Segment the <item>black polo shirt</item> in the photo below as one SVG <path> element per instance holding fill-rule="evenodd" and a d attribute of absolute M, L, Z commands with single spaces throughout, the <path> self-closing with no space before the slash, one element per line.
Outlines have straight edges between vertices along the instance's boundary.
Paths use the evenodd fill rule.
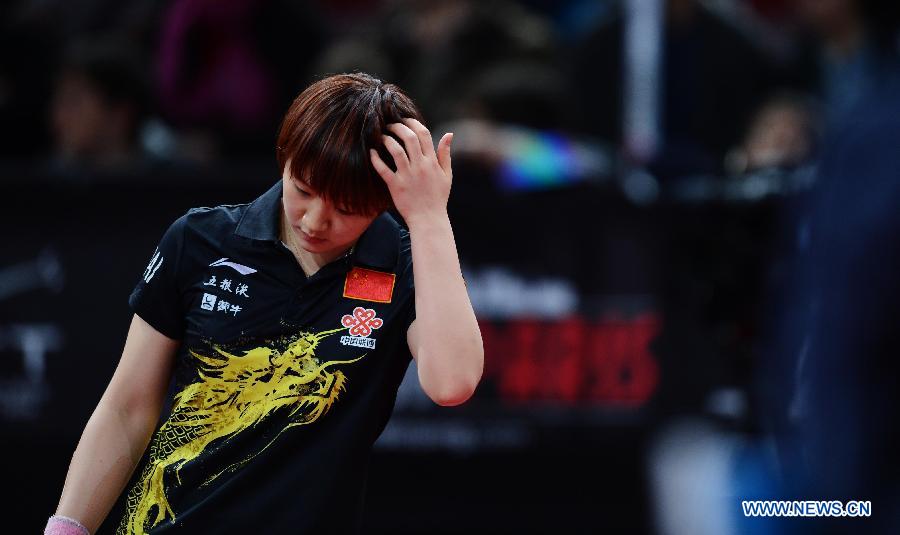
<path fill-rule="evenodd" d="M 398 388 L 411 359 L 405 334 L 415 314 L 409 234 L 388 213 L 378 216 L 349 253 L 325 266 L 308 279 L 279 237 L 282 181 L 250 204 L 193 209 L 170 225 L 128 301 L 136 314 L 164 335 L 182 340 L 175 368 L 171 403 L 118 506 L 123 513 L 116 533 L 340 533 L 357 531 L 361 515 L 369 452 L 391 414 Z"/>

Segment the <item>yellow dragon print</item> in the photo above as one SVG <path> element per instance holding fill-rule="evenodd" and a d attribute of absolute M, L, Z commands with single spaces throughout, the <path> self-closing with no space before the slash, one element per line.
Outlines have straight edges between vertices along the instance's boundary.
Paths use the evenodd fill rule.
<path fill-rule="evenodd" d="M 350 364 L 362 359 L 365 355 L 346 361 L 320 361 L 314 354 L 321 339 L 345 329 L 337 329 L 318 333 L 300 333 L 280 352 L 270 347 L 257 347 L 246 351 L 240 356 L 229 353 L 219 346 L 211 345 L 216 355 L 206 356 L 190 351 L 197 360 L 200 380 L 188 385 L 175 396 L 170 416 L 155 435 L 150 451 L 149 462 L 127 496 L 125 514 L 116 535 L 143 534 L 168 518 L 174 523 L 175 515 L 167 499 L 164 477 L 169 466 L 180 485 L 180 468 L 200 455 L 209 444 L 218 439 L 228 440 L 247 429 L 255 426 L 277 411 L 287 411 L 289 422 L 278 434 L 291 427 L 312 423 L 329 410 L 347 384 L 346 376 L 339 370 L 329 371 L 331 367 L 340 364 Z M 261 450 L 213 475 L 202 484 L 208 484 L 224 473 L 235 471 L 261 453 L 277 439 L 277 435 Z"/>

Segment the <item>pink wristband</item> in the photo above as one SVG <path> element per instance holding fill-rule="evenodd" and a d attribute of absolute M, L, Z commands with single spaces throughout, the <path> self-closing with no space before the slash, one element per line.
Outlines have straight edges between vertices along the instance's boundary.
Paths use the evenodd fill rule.
<path fill-rule="evenodd" d="M 59 515 L 52 515 L 49 519 L 43 535 L 91 535 L 87 528 L 74 519 Z"/>

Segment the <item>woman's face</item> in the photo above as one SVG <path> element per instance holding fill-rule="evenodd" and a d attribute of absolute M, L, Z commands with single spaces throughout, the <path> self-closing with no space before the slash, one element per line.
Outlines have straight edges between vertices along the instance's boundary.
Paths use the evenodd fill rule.
<path fill-rule="evenodd" d="M 293 244 L 313 254 L 326 256 L 330 260 L 342 254 L 353 245 L 373 221 L 377 215 L 363 215 L 351 214 L 325 200 L 306 183 L 291 176 L 288 164 L 283 173 L 283 200 L 284 212 L 289 228 L 293 233 Z"/>

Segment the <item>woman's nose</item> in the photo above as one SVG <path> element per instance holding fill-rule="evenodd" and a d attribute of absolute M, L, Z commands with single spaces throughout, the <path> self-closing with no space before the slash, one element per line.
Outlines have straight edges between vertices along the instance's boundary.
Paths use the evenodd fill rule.
<path fill-rule="evenodd" d="M 318 233 L 327 230 L 328 222 L 328 217 L 327 210 L 321 199 L 317 198 L 311 202 L 302 219 L 307 232 Z"/>

